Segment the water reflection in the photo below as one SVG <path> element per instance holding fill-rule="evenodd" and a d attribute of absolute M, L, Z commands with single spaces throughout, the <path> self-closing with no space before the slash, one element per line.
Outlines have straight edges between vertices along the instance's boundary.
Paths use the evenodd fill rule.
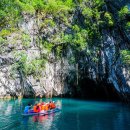
<path fill-rule="evenodd" d="M 42 122 L 47 120 L 48 119 L 48 115 L 42 116 L 44 115 L 39 115 L 38 117 L 37 115 L 32 117 L 34 122 Z"/>

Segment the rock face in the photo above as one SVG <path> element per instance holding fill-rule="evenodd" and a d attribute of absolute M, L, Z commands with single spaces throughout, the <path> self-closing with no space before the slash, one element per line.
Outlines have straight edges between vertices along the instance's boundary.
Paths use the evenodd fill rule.
<path fill-rule="evenodd" d="M 81 85 L 83 88 L 83 90 L 81 86 L 81 93 L 83 92 L 83 95 L 88 96 L 87 98 L 91 98 L 94 97 L 97 99 L 101 97 L 99 96 L 106 98 L 110 99 L 112 98 L 116 100 L 117 99 L 118 101 L 118 98 L 123 98 L 127 99 L 127 95 L 130 91 L 130 86 L 129 81 L 130 83 L 129 72 L 129 66 L 123 65 L 121 57 L 119 52 L 120 50 L 119 45 L 114 37 L 107 32 L 103 32 L 104 34 L 104 38 L 102 46 L 103 46 L 101 50 L 97 53 L 98 52 L 95 52 L 96 58 L 97 56 L 99 61 L 96 65 L 91 59 L 93 58 L 91 55 L 85 59 L 86 64 L 90 64 L 88 66 L 86 65 L 84 69 L 87 70 L 84 74 L 83 70 L 84 71 L 83 69 L 80 70 L 81 76 L 82 74 L 83 79 L 81 79 Z M 81 63 L 81 67 L 83 64 L 84 63 Z M 119 95 L 116 93 L 120 93 Z M 90 85 L 87 84 L 91 83 L 90 84 Z M 84 87 L 85 85 L 86 87 L 86 88 Z M 95 96 L 93 95 L 94 93 L 95 95 Z M 87 89 L 90 88 L 92 89 Z"/>
<path fill-rule="evenodd" d="M 18 25 L 20 31 L 12 33 L 7 39 L 8 45 L 4 47 L 4 52 L 0 56 L 0 97 L 22 97 L 20 96 L 29 97 L 41 97 L 64 96 L 68 96 L 85 97 L 89 99 L 101 97 L 110 99 L 114 98 L 127 99 L 128 95 L 130 92 L 130 68 L 128 65 L 124 65 L 120 54 L 120 50 L 129 48 L 130 39 L 124 41 L 124 34 L 122 35 L 119 28 L 118 23 L 113 30 L 105 29 L 102 30 L 102 35 L 101 46 L 98 52 L 95 47 L 90 47 L 88 46 L 86 50 L 83 50 L 88 53 L 84 56 L 84 52 L 80 52 L 78 58 L 78 62 L 74 64 L 70 64 L 70 58 L 75 55 L 72 50 L 69 46 L 65 49 L 66 56 L 59 59 L 57 59 L 54 52 L 48 54 L 48 50 L 44 48 L 41 52 L 41 47 L 37 43 L 37 36 L 41 35 L 43 39 L 47 39 L 48 41 L 52 41 L 51 36 L 57 32 L 63 31 L 67 33 L 72 33 L 71 29 L 67 28 L 67 26 L 59 22 L 55 27 L 44 27 L 39 33 L 39 27 L 43 21 L 39 18 L 39 19 L 35 16 L 31 16 L 27 14 L 23 14 L 24 21 Z M 44 69 L 40 70 L 40 76 L 33 76 L 32 74 L 26 75 L 22 70 L 18 68 L 12 72 L 12 68 L 15 68 L 15 64 L 19 60 L 18 56 L 16 59 L 14 52 L 14 48 L 17 53 L 23 52 L 23 49 L 27 57 L 27 61 L 30 61 L 34 59 L 40 59 L 42 55 L 42 57 L 46 56 L 47 61 L 44 65 Z M 30 41 L 28 45 L 23 44 L 28 37 L 20 38 L 23 33 L 29 36 Z M 72 22 L 72 16 L 69 17 L 69 22 Z M 73 17 L 79 18 L 78 13 Z M 91 54 L 89 53 L 89 49 L 94 52 Z M 110 6 L 112 1 L 107 1 Z M 51 15 L 46 18 L 52 19 Z M 40 66 L 34 66 L 37 68 Z M 106 8 L 109 9 L 109 6 Z M 58 39 L 58 37 L 55 38 Z"/>
<path fill-rule="evenodd" d="M 16 58 L 13 50 L 14 50 L 15 47 L 15 52 L 22 53 L 23 53 L 23 49 L 25 54 L 26 53 L 28 60 L 32 60 L 38 58 L 40 58 L 40 49 L 37 47 L 36 42 L 36 36 L 38 32 L 37 22 L 35 17 L 31 17 L 28 15 L 24 14 L 24 21 L 20 24 L 19 25 L 20 30 L 18 33 L 14 33 L 9 37 L 7 37 L 7 42 L 10 42 L 8 46 L 5 47 L 5 51 L 2 54 L 0 58 L 0 70 L 1 68 L 0 75 L 0 85 L 1 89 L 0 92 L 0 96 L 1 98 L 6 97 L 22 97 L 20 96 L 29 97 L 49 97 L 62 95 L 68 93 L 69 89 L 67 85 L 66 85 L 64 81 L 65 75 L 67 75 L 69 67 L 68 65 L 68 61 L 66 59 L 62 58 L 62 60 L 54 60 L 55 56 L 52 54 L 48 55 L 48 57 L 49 61 L 45 63 L 45 67 L 44 70 L 41 70 L 42 72 L 40 77 L 35 77 L 35 79 L 32 75 L 26 76 L 25 76 L 21 70 L 17 70 L 14 72 L 12 72 L 12 67 L 19 59 Z M 29 46 L 27 49 L 21 44 L 22 42 L 20 38 L 21 38 L 21 32 L 23 31 L 30 36 L 30 40 Z M 46 55 L 47 50 L 43 50 L 43 54 L 44 52 Z M 50 30 L 48 30 L 49 34 Z M 15 42 L 15 44 L 11 43 Z"/>

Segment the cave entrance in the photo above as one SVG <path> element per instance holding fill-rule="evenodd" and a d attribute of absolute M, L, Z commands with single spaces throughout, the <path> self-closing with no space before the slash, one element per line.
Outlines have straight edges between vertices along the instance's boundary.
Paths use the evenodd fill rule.
<path fill-rule="evenodd" d="M 91 100 L 96 100 L 111 101 L 119 101 L 121 100 L 120 97 L 118 93 L 112 84 L 108 84 L 106 80 L 105 80 L 98 82 L 95 81 L 88 78 L 85 78 L 80 81 L 79 82 L 80 90 L 80 94 L 79 94 L 81 98 Z"/>

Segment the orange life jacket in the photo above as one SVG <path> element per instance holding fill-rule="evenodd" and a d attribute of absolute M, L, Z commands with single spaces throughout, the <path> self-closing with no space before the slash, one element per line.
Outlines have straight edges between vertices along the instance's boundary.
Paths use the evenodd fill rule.
<path fill-rule="evenodd" d="M 36 112 L 37 112 L 36 107 L 37 107 L 36 104 L 33 108 L 33 111 Z"/>
<path fill-rule="evenodd" d="M 51 110 L 52 108 L 52 103 L 53 102 L 49 103 L 50 107 Z"/>
<path fill-rule="evenodd" d="M 53 103 L 51 103 L 51 109 L 57 108 L 55 107 L 57 106 Z"/>
<path fill-rule="evenodd" d="M 46 104 L 45 107 L 45 111 L 48 111 L 49 109 L 48 104 Z"/>
<path fill-rule="evenodd" d="M 45 105 L 41 105 L 41 110 L 45 110 Z"/>

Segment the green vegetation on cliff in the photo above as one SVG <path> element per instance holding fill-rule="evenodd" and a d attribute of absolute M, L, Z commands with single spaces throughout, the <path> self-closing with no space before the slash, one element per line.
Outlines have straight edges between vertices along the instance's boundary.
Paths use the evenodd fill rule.
<path fill-rule="evenodd" d="M 28 16 L 35 17 L 37 21 L 36 23 L 38 28 L 37 38 L 36 43 L 40 49 L 41 53 L 41 59 L 35 59 L 31 61 L 28 60 L 27 56 L 23 55 L 20 56 L 24 58 L 19 59 L 17 67 L 19 66 L 19 62 L 23 62 L 21 67 L 26 75 L 35 74 L 33 75 L 38 75 L 40 71 L 44 68 L 45 59 L 45 55 L 43 54 L 42 50 L 46 49 L 49 54 L 52 50 L 58 58 L 62 57 L 67 46 L 71 47 L 75 57 L 69 57 L 72 61 L 73 65 L 79 61 L 80 52 L 84 51 L 89 55 L 89 54 L 97 56 L 101 47 L 102 47 L 101 43 L 102 37 L 102 29 L 114 28 L 115 22 L 112 13 L 105 9 L 106 8 L 106 4 L 104 0 L 1 0 L 0 3 L 0 46 L 8 44 L 6 38 L 15 32 L 19 32 L 20 26 L 24 19 L 24 16 Z M 30 47 L 31 39 L 28 33 L 24 32 L 20 32 L 20 37 L 17 39 L 13 39 L 13 43 L 17 44 L 18 40 L 21 40 L 22 48 L 23 50 L 27 50 Z M 130 29 L 130 22 L 126 18 L 129 13 L 128 7 L 124 5 L 124 7 L 120 9 L 118 13 L 120 22 L 124 21 L 125 19 L 125 23 L 122 23 L 125 27 L 128 32 Z M 92 59 L 94 63 L 97 63 L 98 61 L 97 57 Z M 90 47 L 94 47 L 95 51 L 91 51 Z M 19 55 L 15 55 L 18 57 L 15 59 L 18 59 Z M 84 50 L 88 50 L 89 47 L 89 52 Z M 36 66 L 38 69 L 40 70 L 36 70 Z M 15 49 L 12 51 L 16 51 Z M 28 65 L 29 62 L 29 67 Z"/>
<path fill-rule="evenodd" d="M 126 65 L 130 65 L 130 50 L 122 50 L 122 53 L 121 51 L 123 61 Z"/>

